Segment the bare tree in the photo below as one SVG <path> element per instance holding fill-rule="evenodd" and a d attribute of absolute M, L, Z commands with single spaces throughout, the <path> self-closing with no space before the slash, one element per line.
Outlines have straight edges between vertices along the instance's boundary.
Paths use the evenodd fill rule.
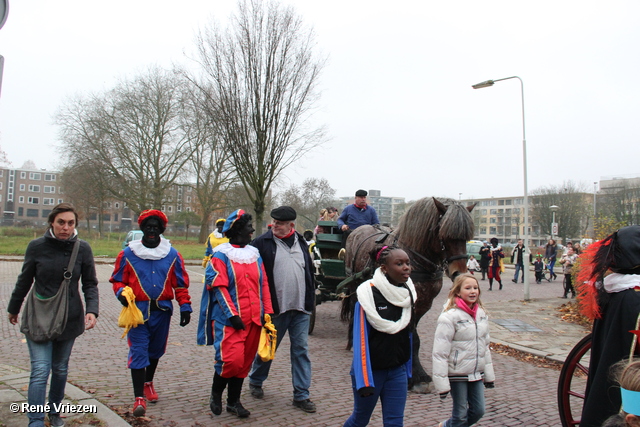
<path fill-rule="evenodd" d="M 640 224 L 640 189 L 638 180 L 620 180 L 620 184 L 616 186 L 610 186 L 606 188 L 601 188 L 597 203 L 599 217 L 609 218 L 615 223 L 627 225 L 633 225 Z"/>
<path fill-rule="evenodd" d="M 0 166 L 4 166 L 9 167 L 11 164 L 6 153 L 0 147 Z"/>
<path fill-rule="evenodd" d="M 306 178 L 300 186 L 293 184 L 278 197 L 280 204 L 293 207 L 297 213 L 297 226 L 301 229 L 313 229 L 317 223 L 320 210 L 336 204 L 336 190 L 331 187 L 328 181 L 324 178 Z"/>
<path fill-rule="evenodd" d="M 282 171 L 319 143 L 324 136 L 324 128 L 310 128 L 307 123 L 318 95 L 316 87 L 324 61 L 313 54 L 314 33 L 304 27 L 301 18 L 295 14 L 291 7 L 284 7 L 272 0 L 239 0 L 237 13 L 232 16 L 230 27 L 226 30 L 213 24 L 201 32 L 197 38 L 198 62 L 203 69 L 199 85 L 208 96 L 208 111 L 215 111 L 231 157 L 231 161 L 253 206 L 256 217 L 256 229 L 262 227 L 266 201 L 270 188 Z"/>
<path fill-rule="evenodd" d="M 585 231 L 584 225 L 588 223 L 592 218 L 592 204 L 589 202 L 593 195 L 586 193 L 586 184 L 577 184 L 572 181 L 568 181 L 559 186 L 550 185 L 546 187 L 542 187 L 531 192 L 532 198 L 531 197 L 532 205 L 531 214 L 534 223 L 540 226 L 540 230 L 550 230 L 553 217 L 550 207 L 555 205 L 560 208 L 556 214 L 556 221 L 558 224 L 558 236 L 566 238 L 577 238 L 582 236 Z"/>
<path fill-rule="evenodd" d="M 55 120 L 61 128 L 60 136 L 69 166 L 80 165 L 87 161 L 95 162 L 103 173 L 109 176 L 109 191 L 113 197 L 124 201 L 136 213 L 148 208 L 161 208 L 166 192 L 184 175 L 192 149 L 188 135 L 180 118 L 184 108 L 184 84 L 178 74 L 153 67 L 145 74 L 123 81 L 104 94 L 70 100 L 61 107 Z"/>

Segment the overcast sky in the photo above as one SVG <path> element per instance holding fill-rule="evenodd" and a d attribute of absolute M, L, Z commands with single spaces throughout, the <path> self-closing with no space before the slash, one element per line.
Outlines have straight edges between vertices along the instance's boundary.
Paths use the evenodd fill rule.
<path fill-rule="evenodd" d="M 319 53 L 329 58 L 320 83 L 322 94 L 314 120 L 328 128 L 329 141 L 289 171 L 281 186 L 310 177 L 327 178 L 340 196 L 353 194 L 357 188 L 380 189 L 383 195 L 414 199 L 432 195 L 459 198 L 514 196 L 523 194 L 522 121 L 520 82 L 516 79 L 499 82 L 490 88 L 472 90 L 472 83 L 518 75 L 524 82 L 529 191 L 568 180 L 584 183 L 588 192 L 601 177 L 639 174 L 640 53 L 640 1 L 620 1 L 429 1 L 293 0 L 289 2 L 316 33 Z M 233 0 L 111 0 L 107 2 L 80 0 L 10 0 L 9 17 L 0 32 L 0 53 L 5 59 L 0 106 L 0 145 L 15 168 L 32 159 L 39 168 L 56 168 L 61 154 L 52 117 L 66 97 L 109 89 L 119 79 L 134 76 L 149 66 L 186 62 L 185 52 L 192 50 L 195 31 L 213 19 L 224 24 L 237 3 Z"/>

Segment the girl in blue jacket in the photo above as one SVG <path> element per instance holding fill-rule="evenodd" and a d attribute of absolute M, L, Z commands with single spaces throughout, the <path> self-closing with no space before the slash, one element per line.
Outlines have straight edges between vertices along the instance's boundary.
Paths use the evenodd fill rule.
<path fill-rule="evenodd" d="M 414 286 L 410 278 L 411 268 L 409 257 L 404 250 L 391 246 L 378 246 L 370 254 L 373 262 L 381 266 L 375 270 L 373 279 L 360 284 L 357 290 L 358 301 L 355 307 L 353 331 L 353 360 L 351 374 L 354 397 L 354 411 L 345 423 L 345 427 L 367 426 L 379 398 L 382 402 L 384 427 L 402 426 L 407 393 L 407 384 L 411 374 L 411 362 L 413 322 L 412 317 L 416 294 Z"/>

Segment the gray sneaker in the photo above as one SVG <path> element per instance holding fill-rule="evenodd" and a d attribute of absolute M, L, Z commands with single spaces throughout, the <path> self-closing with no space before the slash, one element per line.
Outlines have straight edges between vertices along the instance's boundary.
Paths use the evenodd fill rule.
<path fill-rule="evenodd" d="M 316 411 L 316 407 L 314 403 L 309 399 L 305 399 L 307 400 L 303 400 L 297 401 L 298 400 L 293 400 L 293 406 L 297 407 L 308 413 L 315 413 Z"/>
<path fill-rule="evenodd" d="M 257 386 L 249 383 L 249 387 L 251 395 L 256 398 L 261 399 L 264 397 L 264 392 L 261 386 Z"/>
<path fill-rule="evenodd" d="M 49 421 L 51 426 L 54 427 L 63 427 L 65 424 L 64 420 L 61 418 L 59 414 L 48 414 Z"/>

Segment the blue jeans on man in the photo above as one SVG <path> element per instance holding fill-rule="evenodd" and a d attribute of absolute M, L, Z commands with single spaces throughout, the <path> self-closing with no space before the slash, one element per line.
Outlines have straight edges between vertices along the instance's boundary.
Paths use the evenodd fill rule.
<path fill-rule="evenodd" d="M 37 343 L 26 337 L 29 350 L 31 369 L 28 393 L 28 405 L 43 405 L 48 402 L 51 414 L 56 414 L 53 404 L 60 404 L 64 397 L 64 392 L 67 380 L 68 370 L 68 365 L 75 338 L 62 341 L 50 341 L 42 343 Z M 44 412 L 27 412 L 30 427 L 44 427 Z M 48 401 L 46 400 L 46 389 L 49 373 L 51 373 L 51 380 Z"/>
<path fill-rule="evenodd" d="M 272 317 L 272 321 L 277 331 L 277 343 L 276 348 L 279 346 L 286 332 L 289 331 L 291 368 L 292 380 L 294 391 L 293 400 L 298 401 L 309 399 L 309 390 L 311 383 L 311 362 L 308 353 L 308 338 L 310 315 L 300 311 L 291 310 Z M 264 362 L 257 356 L 254 361 L 251 371 L 249 375 L 250 384 L 254 386 L 261 387 L 268 376 L 272 361 Z"/>
<path fill-rule="evenodd" d="M 403 426 L 403 418 L 407 395 L 408 380 L 406 367 L 404 364 L 394 368 L 377 370 L 372 371 L 375 388 L 374 392 L 371 396 L 363 397 L 357 392 L 355 378 L 351 371 L 352 385 L 354 396 L 354 409 L 352 415 L 348 418 L 343 427 L 352 427 L 367 426 L 379 398 L 382 404 L 383 424 L 386 427 Z"/>
<path fill-rule="evenodd" d="M 443 427 L 465 427 L 473 425 L 481 419 L 485 411 L 484 384 L 482 380 L 470 382 L 466 381 L 450 381 L 451 391 L 451 396 L 453 400 L 453 406 L 452 417 L 443 423 Z"/>
<path fill-rule="evenodd" d="M 522 276 L 523 274 L 522 281 L 523 283 L 524 281 L 524 265 L 519 263 L 516 263 L 515 266 L 515 273 L 513 281 L 518 282 L 519 272 L 522 271 Z"/>

